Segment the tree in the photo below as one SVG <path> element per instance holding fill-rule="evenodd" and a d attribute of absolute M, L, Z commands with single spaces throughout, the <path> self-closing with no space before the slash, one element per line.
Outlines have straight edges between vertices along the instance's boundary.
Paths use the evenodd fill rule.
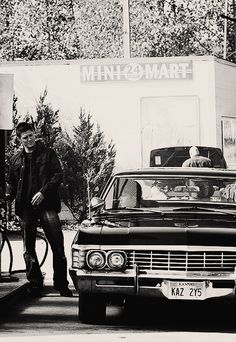
<path fill-rule="evenodd" d="M 130 4 L 132 55 L 133 57 L 140 56 L 171 56 L 196 55 L 207 55 L 211 54 L 222 57 L 223 53 L 223 29 L 224 23 L 220 16 L 224 9 L 224 2 L 221 0 L 210 1 L 194 0 L 189 1 L 183 0 L 148 0 L 140 1 L 130 0 Z"/>
<path fill-rule="evenodd" d="M 20 143 L 16 135 L 15 128 L 19 122 L 20 122 L 21 118 L 18 112 L 17 107 L 17 98 L 14 93 L 13 98 L 13 122 L 12 120 L 13 126 L 13 130 L 7 132 L 7 137 L 6 156 L 6 166 L 7 166 L 11 157 L 20 147 Z"/>
<path fill-rule="evenodd" d="M 109 0 L 100 0 L 96 1 L 90 0 L 83 1 L 67 0 L 27 0 L 23 1 L 15 0 L 1 1 L 0 25 L 1 41 L 0 58 L 8 60 L 22 59 L 27 60 L 69 59 L 80 58 L 118 57 L 122 48 L 120 39 L 122 38 L 121 8 L 119 1 Z"/>
<path fill-rule="evenodd" d="M 67 191 L 67 203 L 74 213 L 80 213 L 80 220 L 85 216 L 89 199 L 99 192 L 103 187 L 111 175 L 113 171 L 115 160 L 116 151 L 113 142 L 106 143 L 104 135 L 99 126 L 95 127 L 90 114 L 86 114 L 82 108 L 81 108 L 79 116 L 79 124 L 73 127 L 73 138 L 70 138 L 66 133 L 63 140 L 58 141 L 57 146 L 57 150 L 59 151 L 65 172 L 64 184 Z M 88 189 L 89 193 L 90 198 L 88 198 Z"/>
<path fill-rule="evenodd" d="M 2 0 L 0 16 L 0 59 L 13 60 L 20 58 L 26 60 L 70 59 L 85 58 L 115 58 L 123 56 L 123 1 L 119 0 L 36 0 Z M 223 56 L 223 39 L 224 21 L 220 16 L 224 11 L 224 0 L 129 0 L 130 7 L 131 53 L 132 57 L 173 56 L 196 55 L 210 55 Z M 228 23 L 228 55 L 234 51 L 234 40 L 233 23 Z M 228 0 L 229 16 L 233 16 L 232 0 Z M 235 54 L 231 54 L 231 60 L 236 61 Z"/>
<path fill-rule="evenodd" d="M 58 138 L 59 134 L 61 131 L 61 127 L 59 121 L 59 110 L 54 110 L 51 104 L 46 102 L 46 98 L 48 93 L 46 88 L 40 96 L 36 106 L 36 116 L 34 120 L 29 114 L 25 120 L 31 121 L 32 125 L 33 125 L 36 132 L 37 138 L 41 139 L 47 147 L 54 147 L 54 143 Z"/>
<path fill-rule="evenodd" d="M 9 165 L 10 159 L 13 155 L 15 153 L 20 149 L 20 143 L 16 135 L 15 129 L 14 128 L 16 127 L 20 120 L 20 116 L 17 109 L 17 98 L 14 93 L 13 98 L 13 130 L 10 131 L 10 130 L 6 132 L 7 136 L 7 144 L 5 150 L 5 165 L 4 163 L 5 169 L 4 168 L 6 185 L 5 192 L 7 193 L 8 191 L 8 185 Z M 5 210 L 6 210 L 8 206 L 8 216 L 11 217 L 11 211 L 12 207 L 5 204 L 5 197 L 4 200 Z M 7 214 L 5 211 L 5 219 L 6 221 Z M 4 220 L 3 217 L 2 220 Z"/>
<path fill-rule="evenodd" d="M 123 32 L 122 9 L 123 11 L 122 1 L 118 0 L 82 0 L 78 2 L 75 2 L 76 24 L 76 28 L 80 38 L 80 50 L 82 58 L 113 58 L 122 57 L 123 53 Z"/>
<path fill-rule="evenodd" d="M 21 145 L 19 139 L 17 138 L 15 129 L 20 121 L 25 121 L 31 123 L 36 132 L 36 137 L 42 140 L 44 144 L 48 147 L 53 147 L 61 131 L 59 120 L 59 110 L 54 110 L 51 104 L 46 102 L 47 95 L 48 93 L 46 88 L 39 97 L 39 99 L 36 105 L 36 116 L 35 118 L 29 113 L 23 116 L 18 113 L 17 106 L 17 98 L 14 94 L 13 99 L 13 130 L 8 132 L 8 144 L 6 152 L 8 162 L 10 157 L 19 149 Z"/>
<path fill-rule="evenodd" d="M 55 141 L 54 147 L 62 163 L 63 167 L 63 185 L 60 190 L 60 193 L 63 200 L 70 208 L 75 216 L 78 217 L 75 212 L 77 207 L 77 204 L 79 200 L 78 191 L 79 185 L 77 159 L 76 152 L 75 154 L 73 141 L 66 131 L 61 131 L 56 142 Z"/>
<path fill-rule="evenodd" d="M 34 118 L 28 113 L 23 117 L 18 113 L 17 106 L 17 99 L 14 95 L 13 102 L 13 130 L 9 134 L 9 139 L 6 156 L 6 163 L 8 166 L 10 157 L 22 147 L 16 135 L 15 128 L 20 121 L 27 121 L 33 125 L 37 136 L 47 147 L 51 147 L 55 149 L 61 162 L 63 170 L 64 178 L 60 191 L 63 200 L 69 207 L 76 218 L 80 220 L 85 217 L 88 203 L 88 184 L 91 197 L 101 190 L 112 173 L 114 166 L 116 153 L 114 145 L 112 141 L 107 144 L 105 141 L 105 137 L 99 126 L 95 127 L 90 114 L 87 115 L 81 107 L 79 118 L 79 125 L 73 128 L 73 138 L 69 134 L 61 129 L 59 114 L 59 110 L 54 110 L 51 104 L 46 101 L 48 92 L 46 88 L 40 96 L 36 106 L 36 115 Z"/>
<path fill-rule="evenodd" d="M 6 149 L 6 157 L 5 164 L 6 180 L 8 177 L 8 171 L 10 159 L 20 148 L 21 150 L 21 144 L 19 140 L 16 135 L 16 127 L 20 121 L 25 121 L 31 123 L 35 129 L 38 138 L 42 140 L 47 147 L 53 147 L 55 141 L 56 141 L 59 134 L 61 130 L 59 123 L 59 111 L 54 111 L 50 103 L 46 103 L 47 90 L 45 89 L 42 95 L 40 95 L 39 100 L 36 106 L 36 118 L 34 118 L 28 113 L 23 117 L 18 113 L 17 106 L 17 98 L 14 94 L 13 99 L 13 127 L 12 131 L 7 131 L 8 139 L 7 137 L 8 143 Z"/>

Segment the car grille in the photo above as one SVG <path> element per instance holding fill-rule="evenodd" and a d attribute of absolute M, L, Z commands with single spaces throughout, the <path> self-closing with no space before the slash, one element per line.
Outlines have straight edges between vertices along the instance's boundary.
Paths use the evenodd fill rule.
<path fill-rule="evenodd" d="M 140 271 L 149 271 L 147 270 L 156 271 L 154 270 L 177 271 L 234 271 L 234 267 L 236 266 L 236 252 L 230 252 L 226 251 L 222 252 L 214 251 L 187 251 L 145 251 L 139 250 L 141 251 L 129 251 L 127 254 L 127 268 L 132 268 L 135 264 L 139 266 Z"/>

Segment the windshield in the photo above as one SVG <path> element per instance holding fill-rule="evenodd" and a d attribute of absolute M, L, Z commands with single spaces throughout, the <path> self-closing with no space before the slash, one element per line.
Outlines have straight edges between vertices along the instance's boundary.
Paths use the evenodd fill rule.
<path fill-rule="evenodd" d="M 115 179 L 105 196 L 105 210 L 118 210 L 127 208 L 155 208 L 159 207 L 163 204 L 167 204 L 175 201 L 180 202 L 201 202 L 229 203 L 233 204 L 236 203 L 236 178 L 209 178 L 192 176 L 194 177 L 153 177 L 151 178 L 130 177 L 126 178 L 115 178 Z"/>

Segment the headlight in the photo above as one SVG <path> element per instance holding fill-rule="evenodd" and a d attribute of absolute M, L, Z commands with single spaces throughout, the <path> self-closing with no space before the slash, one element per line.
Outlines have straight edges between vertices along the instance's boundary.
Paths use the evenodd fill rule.
<path fill-rule="evenodd" d="M 126 257 L 125 253 L 121 252 L 119 252 L 113 251 L 115 252 L 110 252 L 107 257 L 107 262 L 108 266 L 112 269 L 120 269 L 124 267 L 126 262 Z"/>
<path fill-rule="evenodd" d="M 101 269 L 105 266 L 106 261 L 105 254 L 103 252 L 97 251 L 91 251 L 89 252 L 88 253 L 86 258 L 87 262 L 87 263 L 89 267 L 96 270 Z"/>

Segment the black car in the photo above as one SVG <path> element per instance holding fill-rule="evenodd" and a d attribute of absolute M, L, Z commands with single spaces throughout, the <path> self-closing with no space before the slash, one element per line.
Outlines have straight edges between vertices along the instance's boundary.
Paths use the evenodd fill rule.
<path fill-rule="evenodd" d="M 93 198 L 91 202 L 92 217 L 84 221 L 76 234 L 72 246 L 72 264 L 70 272 L 74 285 L 79 294 L 79 319 L 84 322 L 101 322 L 105 320 L 107 302 L 117 297 L 124 302 L 134 297 L 152 297 L 183 301 L 187 300 L 200 301 L 228 298 L 235 299 L 236 281 L 236 231 L 235 227 L 236 211 L 236 171 L 205 168 L 160 168 L 156 167 L 116 173 L 108 183 L 100 198 Z"/>

